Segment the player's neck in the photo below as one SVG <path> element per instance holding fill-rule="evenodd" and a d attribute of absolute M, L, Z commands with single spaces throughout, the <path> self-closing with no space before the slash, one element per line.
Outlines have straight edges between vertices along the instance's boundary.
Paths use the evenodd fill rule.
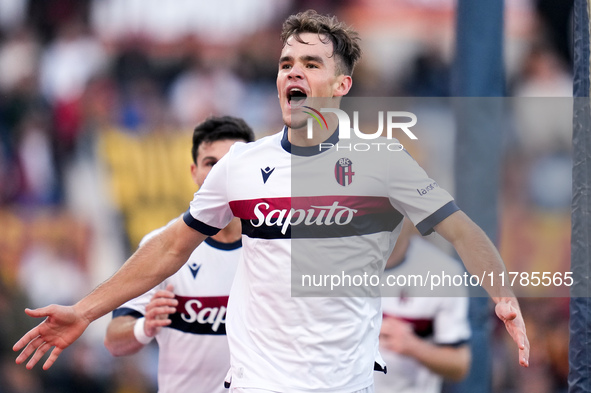
<path fill-rule="evenodd" d="M 294 128 L 288 128 L 288 139 L 291 144 L 295 146 L 305 147 L 312 146 L 316 146 L 330 138 L 330 137 L 335 131 L 338 125 L 334 124 L 334 125 L 329 123 L 329 128 L 314 128 L 312 137 L 309 137 L 307 127 L 298 129 Z"/>
<path fill-rule="evenodd" d="M 239 218 L 234 218 L 228 225 L 215 235 L 211 238 L 221 243 L 233 243 L 241 239 L 241 226 Z"/>

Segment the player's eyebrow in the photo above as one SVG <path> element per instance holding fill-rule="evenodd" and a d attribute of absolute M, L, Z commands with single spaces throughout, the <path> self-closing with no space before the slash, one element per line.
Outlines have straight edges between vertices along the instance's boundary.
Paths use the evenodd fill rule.
<path fill-rule="evenodd" d="M 301 56 L 300 59 L 307 62 L 311 62 L 309 61 L 315 62 L 320 64 L 324 64 L 322 57 L 315 55 L 304 55 L 306 56 Z"/>
<path fill-rule="evenodd" d="M 199 160 L 203 162 L 212 160 L 214 161 L 217 161 L 218 159 L 217 157 L 213 156 L 206 156 L 202 158 Z"/>
<path fill-rule="evenodd" d="M 315 55 L 305 55 L 298 58 L 301 60 L 305 62 L 309 62 L 311 61 L 316 62 L 320 64 L 324 64 L 322 57 Z M 284 56 L 279 59 L 279 64 L 286 62 L 290 62 L 294 60 L 295 59 L 291 56 Z"/>
<path fill-rule="evenodd" d="M 288 62 L 293 61 L 293 57 L 291 56 L 284 56 L 279 59 L 279 64 L 286 62 Z"/>

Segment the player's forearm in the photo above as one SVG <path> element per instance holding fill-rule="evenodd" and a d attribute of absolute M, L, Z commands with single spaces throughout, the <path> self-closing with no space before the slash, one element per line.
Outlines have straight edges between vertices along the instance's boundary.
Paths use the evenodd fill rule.
<path fill-rule="evenodd" d="M 125 302 L 144 293 L 158 284 L 175 271 L 171 268 L 176 266 L 175 259 L 168 256 L 166 252 L 162 252 L 149 242 L 138 250 L 117 272 L 74 306 L 77 311 L 91 322 L 110 312 Z"/>
<path fill-rule="evenodd" d="M 482 229 L 470 220 L 462 211 L 455 213 L 436 226 L 436 230 L 453 245 L 469 273 L 478 277 L 489 276 L 496 277 L 507 274 L 504 264 L 496 248 Z M 490 280 L 484 280 L 482 285 L 489 294 L 495 303 L 505 299 L 515 299 L 514 294 L 510 287 L 498 285 L 502 281 L 498 280 L 492 282 L 497 285 L 491 286 Z"/>
<path fill-rule="evenodd" d="M 468 346 L 464 345 L 459 347 L 443 346 L 437 345 L 427 341 L 419 339 L 416 344 L 412 348 L 412 352 L 408 355 L 411 356 L 433 372 L 447 379 L 454 381 L 459 381 L 465 376 L 469 369 L 470 359 L 470 352 Z"/>
<path fill-rule="evenodd" d="M 108 326 L 104 342 L 105 346 L 113 356 L 122 356 L 134 354 L 143 348 L 144 344 L 140 343 L 136 338 L 134 334 L 134 329 L 137 318 L 130 316 L 121 316 L 113 319 Z"/>
<path fill-rule="evenodd" d="M 480 228 L 457 245 L 456 250 L 470 273 L 479 277 L 500 277 L 500 275 L 507 275 L 505 266 L 496 248 Z M 510 287 L 499 285 L 502 280 L 496 280 L 496 282 L 491 282 L 484 280 L 482 284 L 491 297 L 496 304 L 503 299 L 515 298 L 514 294 Z M 507 276 L 504 281 L 507 282 Z"/>
<path fill-rule="evenodd" d="M 180 220 L 149 241 L 137 250 L 117 272 L 74 306 L 77 312 L 91 322 L 113 310 L 125 302 L 146 292 L 177 271 L 187 260 L 192 252 L 206 237 L 190 228 Z"/>

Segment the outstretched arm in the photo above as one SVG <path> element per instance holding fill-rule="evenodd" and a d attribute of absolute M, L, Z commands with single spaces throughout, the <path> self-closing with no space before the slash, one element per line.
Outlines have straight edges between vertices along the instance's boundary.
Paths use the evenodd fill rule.
<path fill-rule="evenodd" d="M 456 211 L 433 228 L 453 245 L 468 271 L 472 274 L 481 277 L 483 272 L 487 274 L 492 272 L 493 276 L 497 277 L 501 274 L 506 274 L 505 266 L 495 247 L 482 229 L 478 226 L 462 211 Z M 495 311 L 497 315 L 504 323 L 507 330 L 519 348 L 519 362 L 523 367 L 528 367 L 530 345 L 526 333 L 525 325 L 517 299 L 510 288 L 498 285 L 490 286 L 485 281 L 485 288 L 495 303 Z"/>
<path fill-rule="evenodd" d="M 30 369 L 53 347 L 54 349 L 42 368 L 49 369 L 61 352 L 81 335 L 90 323 L 131 299 L 136 297 L 152 288 L 179 269 L 186 262 L 192 251 L 207 237 L 187 226 L 181 219 L 177 221 L 138 249 L 114 275 L 73 306 L 68 307 L 53 305 L 35 310 L 26 310 L 27 314 L 34 317 L 46 317 L 46 319 L 23 336 L 13 347 L 14 352 L 23 349 L 16 361 L 19 365 L 32 355 L 26 366 Z"/>
<path fill-rule="evenodd" d="M 138 340 L 134 332 L 138 318 L 128 315 L 124 315 L 112 319 L 109 323 L 104 342 L 105 346 L 113 356 L 121 356 L 135 354 L 146 345 Z M 169 284 L 165 290 L 160 290 L 155 293 L 146 307 L 143 326 L 139 326 L 143 331 L 144 337 L 155 337 L 164 326 L 168 326 L 171 322 L 168 316 L 176 311 L 176 306 L 178 303 L 173 292 L 173 286 Z"/>

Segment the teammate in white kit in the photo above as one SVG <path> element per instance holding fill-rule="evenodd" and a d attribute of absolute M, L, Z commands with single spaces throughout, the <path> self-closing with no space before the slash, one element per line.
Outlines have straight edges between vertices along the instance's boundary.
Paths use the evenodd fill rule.
<path fill-rule="evenodd" d="M 477 275 L 484 270 L 494 275 L 505 273 L 504 266 L 495 248 L 482 230 L 460 211 L 449 194 L 437 186 L 405 151 L 393 152 L 369 159 L 360 152 L 343 154 L 335 148 L 319 150 L 320 143 L 339 143 L 336 119 L 328 115 L 325 128 L 316 128 L 311 139 L 307 133 L 307 116 L 301 111 L 308 97 L 343 97 L 351 88 L 353 68 L 360 54 L 356 33 L 332 18 L 319 15 L 312 11 L 292 16 L 286 20 L 282 34 L 284 45 L 280 56 L 277 86 L 285 127 L 280 133 L 247 145 L 235 145 L 210 174 L 183 217 L 138 250 L 116 274 L 75 305 L 68 307 L 54 305 L 26 312 L 31 316 L 49 318 L 23 336 L 13 347 L 17 351 L 25 348 L 17 358 L 17 364 L 32 356 L 26 367 L 33 367 L 50 348 L 55 347 L 43 367 L 50 367 L 62 351 L 82 334 L 90 322 L 154 286 L 181 267 L 193 249 L 208 236 L 214 235 L 235 217 L 242 218 L 243 251 L 229 299 L 227 325 L 231 357 L 231 392 L 373 392 L 374 360 L 379 360 L 378 338 L 381 321 L 380 297 L 291 296 L 293 274 L 299 272 L 299 266 L 313 265 L 337 273 L 341 270 L 360 273 L 367 269 L 382 271 L 403 217 L 407 216 L 423 234 L 436 231 L 453 244 L 470 272 Z M 488 287 L 498 315 L 519 347 L 519 364 L 527 366 L 530 348 L 518 302 L 509 288 Z M 292 180 L 314 183 L 314 187 L 292 188 Z"/>
<path fill-rule="evenodd" d="M 183 267 L 176 273 L 148 292 L 128 302 L 113 312 L 113 318 L 107 329 L 104 346 L 115 356 L 131 355 L 138 352 L 155 337 L 159 345 L 158 388 L 160 393 L 226 393 L 223 382 L 229 367 L 230 359 L 225 326 L 227 304 L 229 293 L 241 252 L 241 233 L 239 220 L 235 219 L 216 235 L 205 240 L 191 255 Z M 252 142 L 254 138 L 253 132 L 243 120 L 228 116 L 208 118 L 194 129 L 191 150 L 193 162 L 190 169 L 193 182 L 200 187 L 213 166 L 224 156 L 235 142 Z M 163 227 L 150 233 L 141 241 L 140 246 L 163 230 Z"/>
<path fill-rule="evenodd" d="M 470 365 L 470 353 L 468 342 L 470 335 L 468 316 L 468 292 L 466 288 L 456 290 L 448 296 L 424 296 L 420 289 L 411 285 L 403 285 L 388 290 L 387 297 L 382 298 L 383 320 L 380 337 L 380 352 L 388 367 L 388 374 L 375 374 L 375 393 L 440 393 L 443 379 L 458 381 L 466 375 Z M 424 271 L 443 272 L 451 276 L 463 274 L 463 270 L 458 262 L 421 237 L 409 221 L 405 220 L 400 236 L 388 263 L 391 267 L 386 269 L 384 275 L 410 277 Z"/>

